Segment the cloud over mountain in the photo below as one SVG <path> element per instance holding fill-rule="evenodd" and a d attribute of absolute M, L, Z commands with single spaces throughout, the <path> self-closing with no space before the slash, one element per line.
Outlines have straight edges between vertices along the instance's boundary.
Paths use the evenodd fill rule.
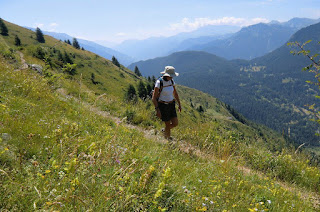
<path fill-rule="evenodd" d="M 232 17 L 223 17 L 218 19 L 202 18 L 196 18 L 192 20 L 188 18 L 184 18 L 178 23 L 171 24 L 170 27 L 171 30 L 176 31 L 182 32 L 195 30 L 201 27 L 207 26 L 210 25 L 229 25 L 246 26 L 259 23 L 268 23 L 269 21 L 270 20 L 264 18 L 258 17 L 249 19 Z"/>

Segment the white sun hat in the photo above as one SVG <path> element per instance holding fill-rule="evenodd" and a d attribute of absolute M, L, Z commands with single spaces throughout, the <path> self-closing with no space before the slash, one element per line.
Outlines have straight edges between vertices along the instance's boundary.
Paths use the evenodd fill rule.
<path fill-rule="evenodd" d="M 166 66 L 164 71 L 159 73 L 163 74 L 163 76 L 167 76 L 172 77 L 179 76 L 179 73 L 175 72 L 175 68 L 172 66 Z"/>

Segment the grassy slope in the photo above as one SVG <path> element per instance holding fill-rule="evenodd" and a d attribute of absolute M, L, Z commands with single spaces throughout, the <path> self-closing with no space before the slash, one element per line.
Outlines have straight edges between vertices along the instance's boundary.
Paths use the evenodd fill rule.
<path fill-rule="evenodd" d="M 183 100 L 184 112 L 179 115 L 180 125 L 174 132 L 175 137 L 196 146 L 208 154 L 214 154 L 215 159 L 195 157 L 192 153 L 187 154 L 155 141 L 146 139 L 141 132 L 127 128 L 123 125 L 102 117 L 86 108 L 84 102 L 94 104 L 101 109 L 122 117 L 131 115 L 129 121 L 147 128 L 160 129 L 161 123 L 154 116 L 150 101 L 137 100 L 135 104 L 123 102 L 124 91 L 129 83 L 138 82 L 138 78 L 127 71 L 114 66 L 108 61 L 88 52 L 77 50 L 59 41 L 46 37 L 46 43 L 40 46 L 54 46 L 59 50 L 75 54 L 74 62 L 78 65 L 78 74 L 72 79 L 55 68 L 49 69 L 57 78 L 45 78 L 31 70 L 13 71 L 19 67 L 19 57 L 13 44 L 13 38 L 16 33 L 24 45 L 20 50 L 28 63 L 36 63 L 45 66 L 44 62 L 30 55 L 30 49 L 39 44 L 30 38 L 33 32 L 8 23 L 10 37 L 0 37 L 1 53 L 0 62 L 0 131 L 2 135 L 0 145 L 0 208 L 19 211 L 37 209 L 60 210 L 152 210 L 157 211 L 163 209 L 178 211 L 208 210 L 213 211 L 245 211 L 256 208 L 274 211 L 309 211 L 313 210 L 310 202 L 290 192 L 274 182 L 273 177 L 313 190 L 318 190 L 318 169 L 309 167 L 301 154 L 292 155 L 289 148 L 283 149 L 286 143 L 277 134 L 252 124 L 245 124 L 236 120 L 224 104 L 205 94 L 179 85 L 179 91 Z M 264 171 L 269 177 L 247 176 L 236 168 L 240 165 L 249 165 L 253 168 Z M 202 104 L 207 112 L 201 114 L 191 107 L 190 99 L 195 107 Z M 96 80 L 103 84 L 93 85 L 90 81 L 91 73 L 96 74 Z M 80 103 L 70 96 L 82 99 Z M 10 55 L 9 47 L 14 50 Z M 103 93 L 107 94 L 98 98 Z M 298 174 L 303 171 L 304 175 Z"/>

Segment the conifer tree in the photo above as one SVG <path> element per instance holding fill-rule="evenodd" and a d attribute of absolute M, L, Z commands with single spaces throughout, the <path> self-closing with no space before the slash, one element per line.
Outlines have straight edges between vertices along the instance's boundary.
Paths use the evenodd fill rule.
<path fill-rule="evenodd" d="M 4 36 L 8 36 L 8 29 L 5 24 L 3 20 L 3 19 L 0 18 L 0 34 Z"/>
<path fill-rule="evenodd" d="M 20 38 L 16 35 L 15 38 L 15 45 L 17 46 L 21 46 L 21 42 Z"/>
<path fill-rule="evenodd" d="M 156 78 L 153 74 L 152 78 L 152 82 L 155 83 L 156 82 Z"/>
<path fill-rule="evenodd" d="M 136 90 L 132 84 L 130 84 L 127 90 L 126 95 L 126 100 L 131 101 L 136 99 Z"/>
<path fill-rule="evenodd" d="M 80 49 L 80 46 L 76 38 L 73 38 L 73 43 L 72 44 L 74 48 L 79 49 Z"/>
<path fill-rule="evenodd" d="M 64 60 L 63 56 L 60 51 L 57 52 L 58 56 L 58 61 L 59 61 L 63 62 Z"/>
<path fill-rule="evenodd" d="M 118 67 L 120 67 L 120 64 L 117 59 L 113 56 L 112 59 L 112 63 Z"/>
<path fill-rule="evenodd" d="M 73 64 L 73 62 L 68 53 L 66 52 L 64 52 L 64 62 L 68 63 Z"/>
<path fill-rule="evenodd" d="M 141 80 L 138 85 L 138 92 L 139 98 L 144 99 L 148 96 L 147 90 L 142 80 Z"/>
<path fill-rule="evenodd" d="M 136 75 L 140 77 L 141 76 L 142 76 L 140 71 L 139 70 L 137 66 L 136 65 L 134 71 Z"/>
<path fill-rule="evenodd" d="M 146 88 L 147 90 L 147 95 L 152 96 L 152 90 L 153 90 L 151 85 L 149 84 L 148 83 Z"/>
<path fill-rule="evenodd" d="M 71 41 L 68 39 L 66 43 L 70 45 L 71 45 Z"/>
<path fill-rule="evenodd" d="M 95 74 L 93 73 L 91 73 L 91 80 L 94 85 L 99 84 L 99 82 L 95 80 Z"/>
<path fill-rule="evenodd" d="M 43 34 L 39 27 L 37 27 L 36 30 L 36 40 L 41 43 L 45 43 L 44 35 Z"/>
<path fill-rule="evenodd" d="M 203 113 L 204 111 L 203 107 L 200 105 L 197 109 L 198 112 Z"/>

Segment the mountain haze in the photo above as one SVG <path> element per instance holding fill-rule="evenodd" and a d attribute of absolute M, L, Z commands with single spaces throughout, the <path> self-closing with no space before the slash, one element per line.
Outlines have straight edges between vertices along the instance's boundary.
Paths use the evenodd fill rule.
<path fill-rule="evenodd" d="M 230 37 L 225 39 L 219 39 L 206 43 L 199 45 L 192 46 L 187 50 L 195 50 L 204 51 L 229 59 L 251 59 L 262 56 L 272 51 L 286 43 L 293 34 L 297 31 L 302 28 L 319 22 L 320 20 L 307 19 L 301 18 L 295 18 L 283 23 L 277 22 L 272 22 L 268 24 L 261 23 L 242 28 L 241 30 Z"/>
<path fill-rule="evenodd" d="M 175 53 L 167 57 L 158 58 L 151 60 L 143 61 L 130 65 L 129 68 L 138 67 L 142 74 L 146 76 L 153 75 L 158 76 L 162 70 L 166 65 L 173 65 L 181 75 L 175 79 L 177 82 L 203 91 L 208 93 L 231 105 L 237 110 L 250 119 L 268 126 L 280 132 L 284 132 L 298 143 L 305 143 L 313 145 L 319 145 L 318 137 L 314 135 L 317 130 L 316 124 L 310 121 L 305 109 L 305 104 L 311 104 L 317 101 L 314 96 L 316 93 L 315 88 L 311 87 L 304 81 L 315 79 L 310 73 L 301 71 L 303 67 L 307 66 L 309 62 L 305 57 L 290 55 L 290 49 L 285 43 L 285 45 L 262 57 L 250 61 L 242 60 L 233 60 L 229 61 L 220 57 L 208 53 L 200 52 L 183 52 Z M 319 46 L 316 46 L 320 36 L 320 23 L 302 29 L 293 35 L 290 41 L 297 41 L 304 42 L 310 39 L 314 40 L 306 47 L 319 52 Z"/>
<path fill-rule="evenodd" d="M 297 31 L 302 28 L 316 23 L 320 21 L 320 19 L 317 20 L 304 18 L 294 18 L 286 22 L 273 21 L 267 24 L 261 23 L 241 28 L 233 26 L 208 26 L 202 27 L 197 30 L 168 37 L 154 37 L 143 40 L 127 40 L 114 47 L 117 50 L 133 57 L 137 60 L 145 60 L 168 55 L 175 52 L 182 51 L 204 51 L 218 55 L 227 59 L 252 59 L 266 54 L 274 50 L 282 45 Z"/>
<path fill-rule="evenodd" d="M 285 43 L 295 31 L 293 28 L 288 27 L 279 25 L 274 25 L 264 24 L 260 23 L 262 24 L 258 24 L 243 28 L 238 32 L 229 38 L 222 40 L 218 40 L 207 43 L 200 46 L 193 47 L 189 48 L 195 50 L 204 51 L 221 56 L 228 59 L 252 59 L 263 55 L 272 51 Z"/>
<path fill-rule="evenodd" d="M 141 60 L 153 58 L 161 56 L 165 56 L 176 49 L 180 49 L 179 47 L 181 42 L 188 39 L 193 38 L 197 38 L 205 36 L 209 36 L 213 40 L 227 34 L 233 33 L 239 30 L 240 28 L 236 26 L 206 26 L 194 31 L 188 32 L 180 33 L 176 35 L 168 37 L 153 37 L 143 40 L 129 40 L 125 41 L 118 45 L 114 47 L 117 51 L 123 52 L 133 57 L 137 60 Z"/>

